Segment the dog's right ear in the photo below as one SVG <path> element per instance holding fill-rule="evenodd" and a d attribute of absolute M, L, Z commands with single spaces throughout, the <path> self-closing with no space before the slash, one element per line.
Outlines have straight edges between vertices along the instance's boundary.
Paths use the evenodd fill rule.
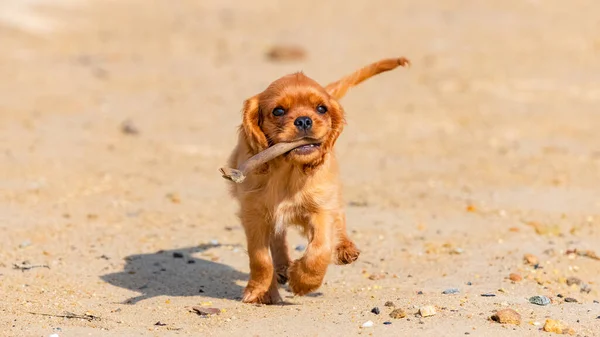
<path fill-rule="evenodd" d="M 260 152 L 268 147 L 268 142 L 266 137 L 261 128 L 262 120 L 259 103 L 259 96 L 257 95 L 248 99 L 244 102 L 242 124 L 240 130 L 245 138 L 249 148 L 254 154 Z"/>

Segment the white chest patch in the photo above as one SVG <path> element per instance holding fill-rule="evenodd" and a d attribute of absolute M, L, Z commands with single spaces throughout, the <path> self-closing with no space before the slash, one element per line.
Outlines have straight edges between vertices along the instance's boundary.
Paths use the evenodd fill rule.
<path fill-rule="evenodd" d="M 302 206 L 301 199 L 298 195 L 293 198 L 284 200 L 277 205 L 274 213 L 275 217 L 275 226 L 274 230 L 276 234 L 281 234 L 291 222 L 295 220 L 299 216 L 298 212 Z"/>

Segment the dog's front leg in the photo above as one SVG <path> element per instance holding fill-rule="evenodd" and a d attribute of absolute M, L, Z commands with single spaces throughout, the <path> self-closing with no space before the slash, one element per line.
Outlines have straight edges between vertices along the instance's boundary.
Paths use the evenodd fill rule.
<path fill-rule="evenodd" d="M 333 218 L 328 214 L 322 211 L 322 213 L 311 214 L 307 229 L 309 242 L 307 248 L 303 257 L 293 262 L 288 270 L 289 278 L 289 286 L 292 292 L 297 295 L 304 295 L 319 288 L 323 281 L 327 268 L 331 261 L 332 255 Z"/>
<path fill-rule="evenodd" d="M 250 265 L 250 279 L 244 292 L 242 301 L 248 303 L 274 304 L 282 301 L 277 288 L 277 281 L 274 272 L 272 260 L 269 251 L 270 237 L 272 229 L 265 217 L 263 212 L 251 211 L 242 211 L 242 223 L 246 233 L 248 253 Z"/>
<path fill-rule="evenodd" d="M 338 242 L 335 248 L 335 253 L 334 255 L 335 263 L 340 265 L 349 264 L 357 260 L 360 254 L 360 251 L 348 236 L 346 229 L 346 221 L 344 213 L 340 213 L 335 220 L 335 228 Z"/>

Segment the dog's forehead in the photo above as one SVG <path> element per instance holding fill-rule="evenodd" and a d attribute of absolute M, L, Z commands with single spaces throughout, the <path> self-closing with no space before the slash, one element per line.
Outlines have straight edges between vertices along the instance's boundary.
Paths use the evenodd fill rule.
<path fill-rule="evenodd" d="M 298 72 L 294 73 L 283 76 L 272 83 L 273 84 L 277 85 L 278 84 L 284 84 L 291 85 L 296 84 L 309 85 L 313 85 L 319 87 L 321 87 L 316 81 L 311 78 L 307 76 L 302 72 Z"/>
<path fill-rule="evenodd" d="M 262 98 L 267 100 L 274 99 L 280 96 L 294 93 L 299 94 L 303 93 L 310 94 L 319 94 L 327 96 L 327 93 L 321 85 L 311 78 L 300 72 L 286 75 L 276 80 L 269 85 L 265 91 L 261 94 Z"/>

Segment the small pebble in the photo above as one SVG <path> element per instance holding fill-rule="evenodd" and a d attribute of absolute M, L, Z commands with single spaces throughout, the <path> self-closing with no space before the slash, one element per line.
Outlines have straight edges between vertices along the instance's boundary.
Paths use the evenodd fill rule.
<path fill-rule="evenodd" d="M 372 320 L 371 322 L 370 320 L 362 324 L 362 328 L 368 328 L 373 327 L 374 324 Z"/>
<path fill-rule="evenodd" d="M 176 193 L 169 193 L 164 196 L 171 201 L 173 203 L 177 204 L 181 203 L 181 199 L 179 195 Z"/>
<path fill-rule="evenodd" d="M 121 125 L 121 131 L 123 134 L 132 135 L 136 135 L 140 133 L 140 131 L 139 130 L 131 120 L 125 120 Z"/>
<path fill-rule="evenodd" d="M 530 303 L 542 306 L 545 306 L 551 303 L 551 302 L 549 298 L 545 296 L 534 296 L 529 299 L 529 301 Z"/>
<path fill-rule="evenodd" d="M 196 306 L 192 307 L 193 311 L 202 316 L 207 316 L 216 314 L 217 315 L 221 313 L 221 310 L 217 308 L 208 308 Z"/>
<path fill-rule="evenodd" d="M 529 254 L 525 254 L 524 257 L 524 262 L 530 265 L 534 266 L 539 264 L 539 260 L 535 255 Z"/>
<path fill-rule="evenodd" d="M 385 325 L 390 325 L 393 323 L 389 321 L 386 321 L 382 323 Z"/>
<path fill-rule="evenodd" d="M 179 252 L 174 252 L 173 254 L 173 258 L 182 258 L 184 257 L 183 253 Z"/>
<path fill-rule="evenodd" d="M 466 283 L 466 285 L 471 286 L 472 286 L 472 281 L 471 283 L 470 281 Z"/>
<path fill-rule="evenodd" d="M 385 278 L 385 274 L 381 273 L 377 273 L 379 274 L 373 274 L 368 277 L 371 280 L 380 280 Z"/>
<path fill-rule="evenodd" d="M 550 332 L 558 334 L 568 334 L 572 335 L 576 332 L 571 328 L 570 328 L 563 323 L 563 322 L 551 319 L 547 319 L 543 327 L 543 331 Z"/>
<path fill-rule="evenodd" d="M 579 285 L 583 283 L 582 280 L 576 277 L 570 277 L 568 278 L 567 278 L 566 282 L 568 286 L 574 285 Z"/>
<path fill-rule="evenodd" d="M 395 307 L 395 306 L 394 302 L 390 301 L 386 301 L 384 305 L 384 306 L 389 307 Z"/>
<path fill-rule="evenodd" d="M 59 335 L 57 334 L 52 334 L 47 337 L 59 337 Z"/>
<path fill-rule="evenodd" d="M 590 293 L 592 289 L 591 288 L 588 284 L 584 283 L 582 283 L 580 287 L 580 291 L 584 293 Z"/>
<path fill-rule="evenodd" d="M 503 309 L 498 311 L 493 315 L 491 317 L 492 320 L 502 324 L 509 324 L 520 325 L 521 321 L 521 315 L 514 310 L 512 309 Z"/>
<path fill-rule="evenodd" d="M 449 288 L 451 289 L 447 289 L 442 292 L 442 294 L 456 294 L 460 292 L 459 289 L 455 288 Z"/>
<path fill-rule="evenodd" d="M 406 317 L 407 314 L 406 313 L 403 309 L 395 309 L 390 313 L 390 317 L 396 319 L 400 319 Z"/>
<path fill-rule="evenodd" d="M 463 253 L 465 251 L 461 248 L 456 248 L 452 250 L 451 253 L 452 254 L 454 254 L 459 255 Z"/>
<path fill-rule="evenodd" d="M 561 298 L 565 297 L 561 294 L 557 294 L 557 297 Z"/>
<path fill-rule="evenodd" d="M 509 279 L 514 282 L 519 282 L 523 279 L 521 275 L 516 273 L 513 273 L 509 274 Z"/>
<path fill-rule="evenodd" d="M 298 244 L 295 248 L 295 250 L 301 252 L 305 250 L 306 248 L 306 246 L 301 244 L 299 246 Z"/>
<path fill-rule="evenodd" d="M 496 295 L 492 293 L 485 293 L 480 295 L 483 297 L 495 297 Z"/>
<path fill-rule="evenodd" d="M 30 240 L 26 240 L 22 242 L 19 246 L 19 248 L 25 248 L 31 245 L 32 244 Z"/>
<path fill-rule="evenodd" d="M 273 61 L 296 61 L 304 59 L 306 56 L 306 52 L 303 48 L 299 46 L 289 45 L 276 45 L 271 48 L 267 53 L 268 58 Z"/>
<path fill-rule="evenodd" d="M 572 303 L 577 303 L 578 301 L 577 299 L 569 297 L 568 297 L 564 299 L 565 302 Z"/>
<path fill-rule="evenodd" d="M 423 317 L 427 317 L 432 316 L 436 314 L 436 310 L 435 307 L 431 306 L 424 306 L 419 309 L 419 314 Z"/>
<path fill-rule="evenodd" d="M 417 294 L 419 295 L 423 295 L 423 291 L 418 291 Z"/>
<path fill-rule="evenodd" d="M 213 246 L 217 246 L 219 245 L 219 241 L 215 239 L 213 239 L 208 242 Z"/>
<path fill-rule="evenodd" d="M 376 314 L 374 315 L 379 315 L 380 313 L 380 309 L 378 307 L 374 307 L 373 309 L 372 307 L 371 313 Z"/>

